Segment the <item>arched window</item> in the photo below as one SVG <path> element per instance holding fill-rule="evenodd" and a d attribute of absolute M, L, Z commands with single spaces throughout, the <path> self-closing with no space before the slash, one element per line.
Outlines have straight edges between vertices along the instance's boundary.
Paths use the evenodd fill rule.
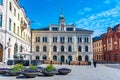
<path fill-rule="evenodd" d="M 20 48 L 20 52 L 23 52 L 23 46 L 21 44 Z"/>
<path fill-rule="evenodd" d="M 85 57 L 85 61 L 89 61 L 89 56 L 87 54 Z"/>
<path fill-rule="evenodd" d="M 85 46 L 85 52 L 88 52 L 88 46 Z"/>
<path fill-rule="evenodd" d="M 18 50 L 18 46 L 17 43 L 15 43 L 14 48 L 14 55 L 17 54 Z"/>
<path fill-rule="evenodd" d="M 68 62 L 72 61 L 72 56 L 70 54 L 68 57 Z"/>
<path fill-rule="evenodd" d="M 68 46 L 68 51 L 71 52 L 72 52 L 72 47 L 70 46 Z"/>
<path fill-rule="evenodd" d="M 39 46 L 36 46 L 36 52 L 39 52 Z"/>
<path fill-rule="evenodd" d="M 46 52 L 47 51 L 47 47 L 45 46 L 43 46 L 43 52 Z"/>
<path fill-rule="evenodd" d="M 82 61 L 82 57 L 79 55 L 78 57 L 78 61 Z"/>
<path fill-rule="evenodd" d="M 43 55 L 43 60 L 47 60 L 47 56 L 45 55 Z"/>
<path fill-rule="evenodd" d="M 61 46 L 61 52 L 64 52 L 64 46 Z"/>
<path fill-rule="evenodd" d="M 55 54 L 53 57 L 53 61 L 57 61 L 57 56 Z"/>
<path fill-rule="evenodd" d="M 78 46 L 78 51 L 81 52 L 82 51 L 81 46 Z"/>
<path fill-rule="evenodd" d="M 39 60 L 41 58 L 38 56 L 36 56 L 36 60 Z"/>
<path fill-rule="evenodd" d="M 64 62 L 65 60 L 65 59 L 64 55 L 61 55 L 61 62 Z"/>
<path fill-rule="evenodd" d="M 53 51 L 56 52 L 57 50 L 57 46 L 53 46 Z"/>

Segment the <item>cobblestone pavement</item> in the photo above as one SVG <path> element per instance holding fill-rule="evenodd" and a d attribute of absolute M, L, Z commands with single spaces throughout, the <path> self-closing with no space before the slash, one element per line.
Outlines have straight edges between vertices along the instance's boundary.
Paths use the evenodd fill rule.
<path fill-rule="evenodd" d="M 67 65 L 53 65 L 58 69 L 63 67 L 72 69 L 72 72 L 70 74 L 66 75 L 56 75 L 52 77 L 46 77 L 41 74 L 35 78 L 25 78 L 21 75 L 17 77 L 10 76 L 0 75 L 0 80 L 119 80 L 120 78 L 120 70 L 118 69 L 113 68 L 105 66 L 106 65 L 100 65 L 100 64 L 96 66 L 98 67 L 94 68 L 93 66 L 83 66 Z M 4 66 L 5 68 L 5 66 L 0 64 L 0 67 Z M 44 67 L 47 65 L 40 65 Z"/>

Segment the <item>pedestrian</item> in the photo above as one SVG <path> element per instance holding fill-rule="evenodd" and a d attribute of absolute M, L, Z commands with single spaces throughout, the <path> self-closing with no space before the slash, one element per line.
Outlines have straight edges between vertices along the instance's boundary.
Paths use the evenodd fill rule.
<path fill-rule="evenodd" d="M 97 67 L 96 64 L 98 62 L 94 61 L 93 60 L 93 64 L 95 68 Z"/>

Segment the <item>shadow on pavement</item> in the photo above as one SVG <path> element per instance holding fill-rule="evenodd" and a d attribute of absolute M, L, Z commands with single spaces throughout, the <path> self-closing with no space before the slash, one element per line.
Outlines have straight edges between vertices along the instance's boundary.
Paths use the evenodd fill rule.
<path fill-rule="evenodd" d="M 13 76 L 6 74 L 1 74 L 1 76 L 9 77 L 13 77 Z"/>
<path fill-rule="evenodd" d="M 23 76 L 17 76 L 16 79 L 30 79 Z"/>

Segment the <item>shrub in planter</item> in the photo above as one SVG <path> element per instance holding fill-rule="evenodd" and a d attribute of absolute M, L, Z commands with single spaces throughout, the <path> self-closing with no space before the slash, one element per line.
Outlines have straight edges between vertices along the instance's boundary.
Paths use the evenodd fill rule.
<path fill-rule="evenodd" d="M 36 77 L 39 73 L 40 72 L 37 67 L 38 66 L 32 65 L 30 65 L 30 67 L 24 70 L 22 73 L 26 78 L 32 78 Z"/>
<path fill-rule="evenodd" d="M 52 65 L 54 64 L 49 64 L 44 70 L 43 72 L 45 76 L 52 76 L 56 74 L 56 68 Z"/>
<path fill-rule="evenodd" d="M 21 64 L 17 64 L 15 65 L 8 71 L 7 72 L 9 75 L 14 76 L 18 76 L 21 72 L 21 71 L 25 69 L 25 67 Z"/>
<path fill-rule="evenodd" d="M 62 68 L 58 69 L 59 74 L 64 75 L 66 75 L 71 72 L 71 69 L 65 68 Z"/>

